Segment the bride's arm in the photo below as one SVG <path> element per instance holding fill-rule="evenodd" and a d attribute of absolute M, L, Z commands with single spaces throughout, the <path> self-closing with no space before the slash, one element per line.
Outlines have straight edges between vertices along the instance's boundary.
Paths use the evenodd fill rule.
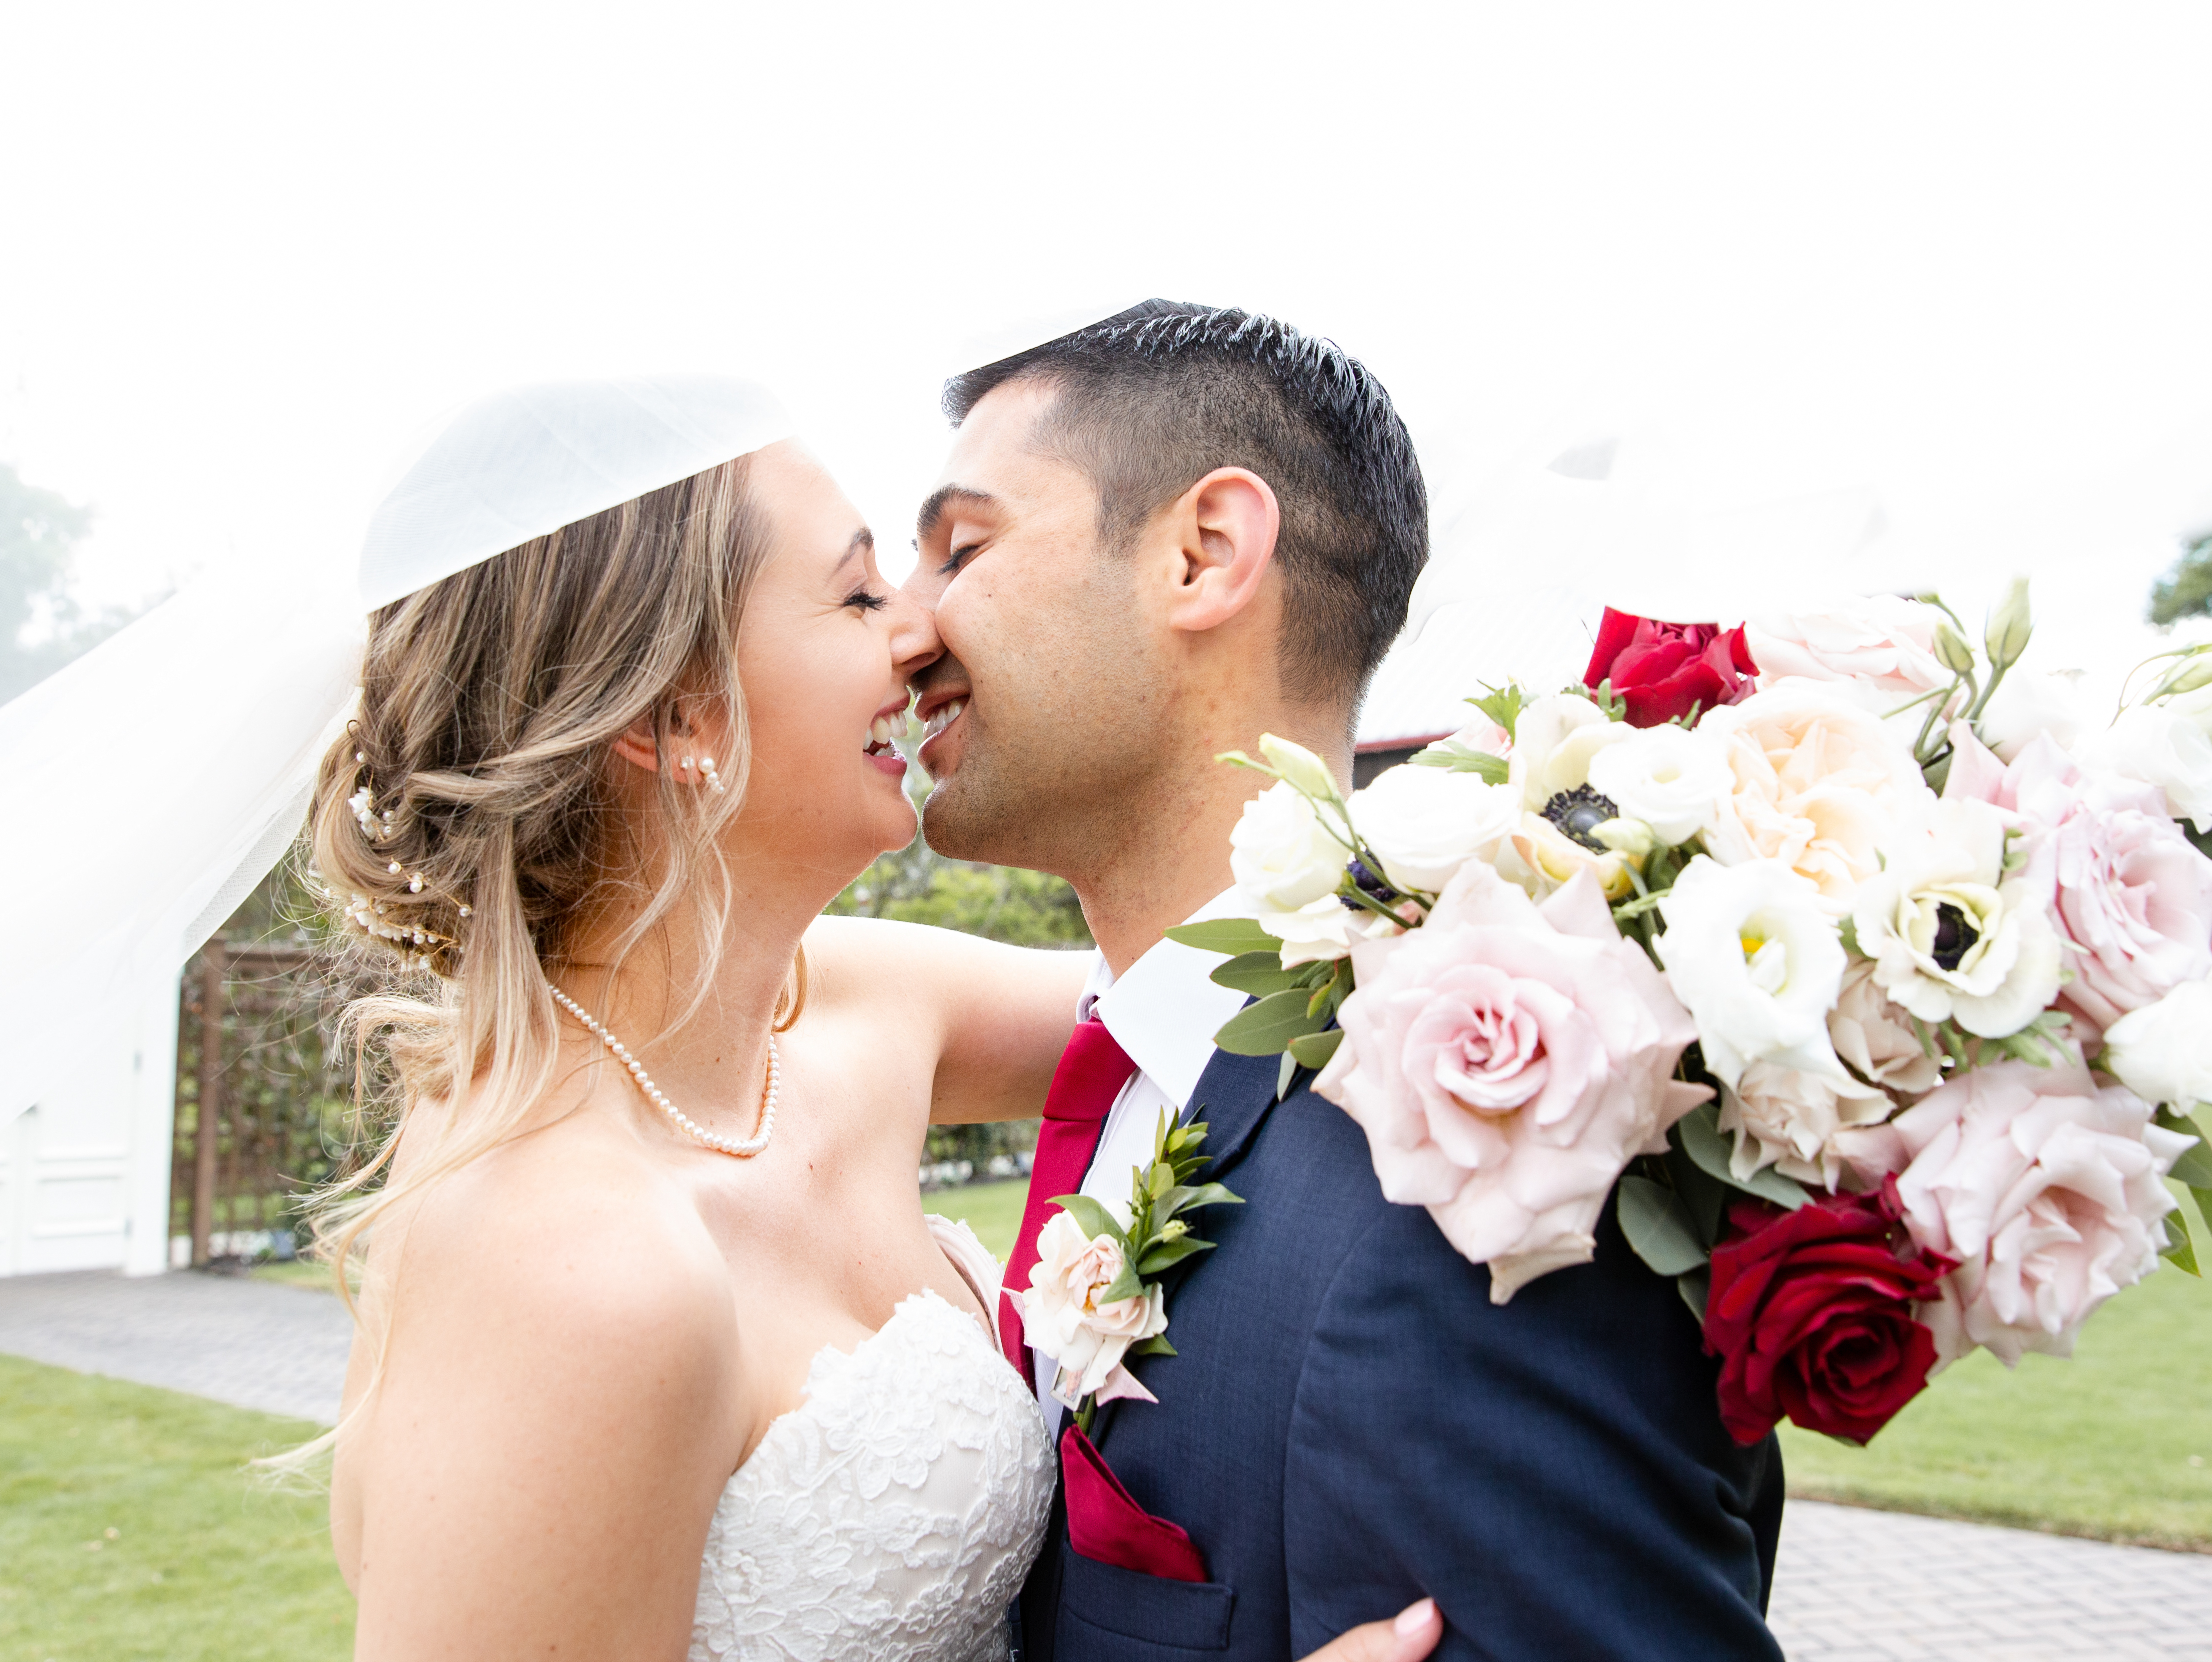
<path fill-rule="evenodd" d="M 705 1535 L 720 1489 L 742 1453 L 744 1420 L 726 1269 L 702 1233 L 670 1226 L 665 1196 L 638 1195 L 621 1171 L 598 1161 L 588 1172 L 526 1170 L 522 1183 L 483 1184 L 483 1171 L 464 1172 L 431 1196 L 409 1223 L 383 1380 L 341 1441 L 340 1457 L 358 1502 L 349 1577 L 360 1602 L 356 1656 L 364 1662 L 567 1656 L 679 1662 L 689 1648 Z M 578 1203 L 547 1206 L 548 1193 Z"/>
<path fill-rule="evenodd" d="M 1030 1117 L 1041 1112 L 1047 1089 L 1074 1023 L 1075 1008 L 1091 965 L 1086 952 L 1016 947 L 938 928 L 862 918 L 823 917 L 810 928 L 805 941 L 809 959 L 854 995 L 898 1009 L 938 1044 L 930 1116 L 933 1123 L 961 1123 Z"/>

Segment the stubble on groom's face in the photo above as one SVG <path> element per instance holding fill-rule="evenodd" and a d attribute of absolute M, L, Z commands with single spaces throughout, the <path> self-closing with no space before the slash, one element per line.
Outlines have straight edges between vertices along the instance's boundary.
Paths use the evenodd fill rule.
<path fill-rule="evenodd" d="M 923 811 L 923 832 L 932 849 L 951 857 L 1029 868 L 1080 880 L 1142 833 L 1143 782 L 1162 752 L 1154 640 L 1141 615 L 1129 562 L 1099 546 L 1097 491 L 1079 467 L 1036 446 L 1032 437 L 1053 394 L 1035 384 L 1016 382 L 990 393 L 963 422 L 944 473 L 917 521 L 917 566 L 906 587 L 934 611 L 946 654 L 916 678 L 917 714 L 931 729 L 919 759 L 935 783 Z"/>

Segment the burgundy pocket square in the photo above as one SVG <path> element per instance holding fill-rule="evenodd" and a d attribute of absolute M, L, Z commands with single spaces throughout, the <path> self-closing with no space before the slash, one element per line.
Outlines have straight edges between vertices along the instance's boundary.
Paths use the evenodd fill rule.
<path fill-rule="evenodd" d="M 1070 1424 L 1060 1440 L 1064 1489 L 1071 1546 L 1087 1559 L 1161 1579 L 1204 1584 L 1208 1579 L 1203 1557 L 1184 1529 L 1146 1512 L 1133 1499 L 1082 1430 Z"/>

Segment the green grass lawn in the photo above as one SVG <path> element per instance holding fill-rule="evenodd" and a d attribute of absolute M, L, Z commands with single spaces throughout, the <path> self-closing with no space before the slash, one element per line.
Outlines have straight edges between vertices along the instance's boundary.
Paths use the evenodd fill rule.
<path fill-rule="evenodd" d="M 2010 1373 L 1990 1355 L 1978 1351 L 1941 1376 L 1863 1451 L 1785 1425 L 1781 1431 L 1790 1494 L 2132 1542 L 2212 1551 L 2212 1286 L 2167 1267 L 2109 1301 L 2087 1322 L 2071 1361 L 2030 1355 Z"/>
<path fill-rule="evenodd" d="M 1028 1187 L 1027 1179 L 1014 1178 L 930 1192 L 922 1196 L 923 1209 L 966 1221 L 984 1244 L 1003 1262 L 1010 1257 L 1018 1228 Z"/>
<path fill-rule="evenodd" d="M 244 1468 L 247 1458 L 305 1441 L 319 1427 L 0 1355 L 0 1658 L 10 1662 L 308 1662 L 351 1656 L 355 1608 L 332 1561 L 322 1495 L 273 1494 Z"/>

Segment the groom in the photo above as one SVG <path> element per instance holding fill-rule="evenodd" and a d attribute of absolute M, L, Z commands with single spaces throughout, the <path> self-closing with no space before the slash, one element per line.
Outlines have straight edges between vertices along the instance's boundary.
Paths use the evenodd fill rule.
<path fill-rule="evenodd" d="M 1123 1202 L 1162 1109 L 1208 1121 L 1207 1170 L 1244 1200 L 1196 1215 L 1216 1248 L 1168 1272 L 1166 1304 L 1176 1353 L 1132 1364 L 1157 1401 L 1114 1400 L 1063 1451 L 1071 1464 L 1050 1537 L 1020 1604 L 1030 1662 L 1293 1656 L 1431 1594 L 1447 1624 L 1439 1658 L 1779 1658 L 1763 1622 L 1782 1503 L 1776 1443 L 1739 1449 L 1718 1422 L 1713 1363 L 1674 1286 L 1640 1264 L 1607 1211 L 1593 1263 L 1540 1278 L 1501 1307 L 1422 1209 L 1383 1200 L 1359 1128 L 1298 1074 L 1279 1103 L 1278 1062 L 1216 1050 L 1211 1035 L 1245 1001 L 1208 979 L 1219 959 L 1162 940 L 1168 926 L 1243 911 L 1228 876 L 1229 839 L 1253 780 L 1212 759 L 1271 732 L 1305 744 L 1348 785 L 1354 720 L 1366 683 L 1401 626 L 1427 548 L 1425 491 L 1412 444 L 1380 383 L 1331 344 L 1243 312 L 1153 301 L 948 382 L 944 406 L 959 431 L 940 484 L 921 508 L 913 591 L 933 606 L 947 653 L 920 680 L 929 843 L 941 854 L 1060 874 L 1077 890 L 1101 953 L 1050 1099 L 1012 1288 L 1024 1286 L 1049 1196 L 1073 1190 Z M 1051 1365 L 1019 1348 L 1018 1297 L 1001 1304 L 1020 1367 L 1048 1384 Z"/>

